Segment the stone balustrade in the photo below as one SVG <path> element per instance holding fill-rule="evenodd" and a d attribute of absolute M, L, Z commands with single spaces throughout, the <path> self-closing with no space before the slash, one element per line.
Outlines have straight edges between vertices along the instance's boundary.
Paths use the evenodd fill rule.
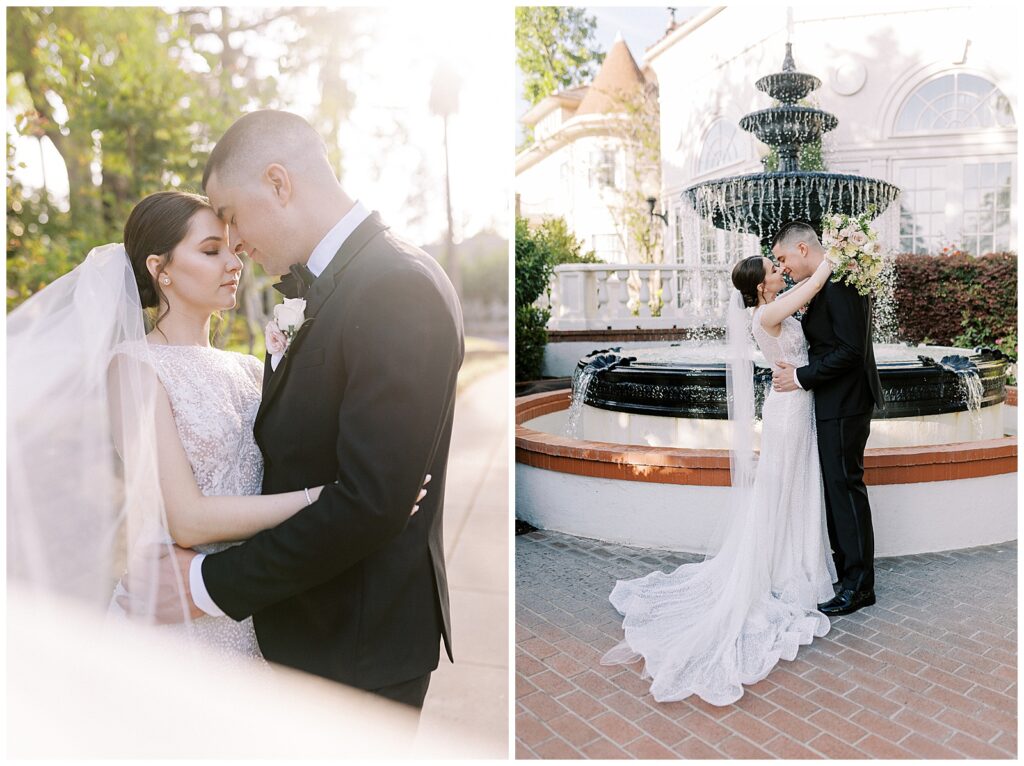
<path fill-rule="evenodd" d="M 542 296 L 538 304 L 552 309 L 547 329 L 555 331 L 582 330 L 668 329 L 701 326 L 724 326 L 726 308 L 731 287 L 729 266 L 709 265 L 600 263 L 596 264 L 565 264 L 557 266 L 551 279 L 550 296 Z"/>

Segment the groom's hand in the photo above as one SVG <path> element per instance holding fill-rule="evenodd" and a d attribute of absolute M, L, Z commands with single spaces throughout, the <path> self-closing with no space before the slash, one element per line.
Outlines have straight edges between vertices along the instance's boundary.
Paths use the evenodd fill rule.
<path fill-rule="evenodd" d="M 174 624 L 184 622 L 186 618 L 195 619 L 205 614 L 193 603 L 189 581 L 189 568 L 197 552 L 174 545 L 169 551 L 167 545 L 141 546 L 135 553 L 127 575 L 121 581 L 128 595 L 118 597 L 117 602 L 129 614 L 152 619 L 159 624 Z"/>
<path fill-rule="evenodd" d="M 780 361 L 773 369 L 773 389 L 778 392 L 787 392 L 799 390 L 795 380 L 795 366 L 785 362 Z"/>

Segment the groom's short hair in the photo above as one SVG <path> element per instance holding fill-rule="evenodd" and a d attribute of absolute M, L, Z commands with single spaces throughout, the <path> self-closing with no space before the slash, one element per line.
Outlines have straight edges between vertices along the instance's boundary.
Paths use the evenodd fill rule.
<path fill-rule="evenodd" d="M 792 246 L 799 242 L 803 242 L 808 245 L 821 244 L 818 236 L 812 225 L 806 221 L 798 220 L 792 220 L 782 226 L 772 239 L 770 247 L 774 248 L 780 244 L 784 246 Z"/>
<path fill-rule="evenodd" d="M 276 110 L 260 110 L 246 114 L 234 122 L 215 145 L 206 163 L 202 183 L 204 191 L 211 176 L 216 172 L 220 181 L 230 183 L 248 174 L 258 174 L 269 164 L 277 162 L 293 170 L 298 166 L 308 171 L 322 163 L 329 169 L 326 146 L 322 138 L 306 120 L 292 113 Z"/>

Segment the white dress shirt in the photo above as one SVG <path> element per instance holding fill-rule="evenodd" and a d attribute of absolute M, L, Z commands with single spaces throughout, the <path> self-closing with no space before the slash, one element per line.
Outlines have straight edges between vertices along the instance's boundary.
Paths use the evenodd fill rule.
<path fill-rule="evenodd" d="M 331 262 L 343 244 L 359 225 L 369 217 L 370 212 L 357 200 L 352 208 L 345 214 L 323 238 L 313 251 L 306 264 L 315 277 L 319 277 Z M 196 606 L 210 616 L 224 616 L 224 612 L 216 605 L 208 593 L 202 578 L 201 567 L 206 554 L 197 554 L 190 563 L 189 582 L 192 599 Z M 283 357 L 283 353 L 271 355 L 271 366 L 274 371 Z"/>
<path fill-rule="evenodd" d="M 318 244 L 310 256 L 306 264 L 315 277 L 319 277 L 330 263 L 342 245 L 352 233 L 371 213 L 357 200 L 348 213 L 340 219 Z M 276 353 L 271 356 L 271 366 L 274 371 L 283 357 L 284 353 Z"/>

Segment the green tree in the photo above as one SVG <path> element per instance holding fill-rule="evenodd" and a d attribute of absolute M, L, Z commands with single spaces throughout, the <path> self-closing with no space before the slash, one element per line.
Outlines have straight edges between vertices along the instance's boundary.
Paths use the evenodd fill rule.
<path fill-rule="evenodd" d="M 662 261 L 662 228 L 659 221 L 652 218 L 646 199 L 649 194 L 657 195 L 660 184 L 660 115 L 657 85 L 646 83 L 634 91 L 609 94 L 616 106 L 616 113 L 610 123 L 610 133 L 623 150 L 625 170 L 622 187 L 608 191 L 606 203 L 626 252 L 636 254 L 641 263 L 657 263 Z"/>
<path fill-rule="evenodd" d="M 353 107 L 356 99 L 347 84 L 346 69 L 357 64 L 370 43 L 374 14 L 360 8 L 296 7 L 282 9 L 220 6 L 187 8 L 180 11 L 182 26 L 190 30 L 189 48 L 191 53 L 204 59 L 209 72 L 202 78 L 217 111 L 228 116 L 227 125 L 245 108 L 288 108 L 287 100 L 282 94 L 282 84 L 292 76 L 315 71 L 319 99 L 315 112 L 305 116 L 324 138 L 332 165 L 340 178 L 344 174 L 339 139 L 342 125 Z M 269 42 L 286 42 L 286 52 L 275 61 L 280 76 L 268 76 L 258 54 L 266 50 Z"/>
<path fill-rule="evenodd" d="M 548 290 L 548 284 L 553 268 L 544 239 L 534 235 L 525 219 L 517 217 L 515 223 L 515 311 L 516 381 L 533 380 L 540 377 L 547 338 L 546 326 L 551 310 L 534 305 L 538 298 Z"/>
<path fill-rule="evenodd" d="M 570 230 L 563 218 L 547 218 L 532 229 L 525 218 L 517 217 L 515 223 L 515 309 L 516 381 L 537 380 L 541 375 L 545 347 L 547 342 L 547 324 L 551 310 L 534 305 L 539 298 L 548 292 L 550 279 L 556 265 L 568 263 L 599 263 L 593 251 L 583 252 L 580 242 Z"/>
<path fill-rule="evenodd" d="M 23 7 L 7 9 L 7 66 L 8 110 L 14 117 L 16 134 L 51 141 L 66 165 L 70 187 L 67 205 L 55 201 L 47 188 L 27 190 L 17 181 L 13 141 L 9 135 L 7 150 L 8 311 L 77 264 L 97 244 L 121 240 L 123 224 L 133 204 L 151 192 L 173 188 L 199 190 L 205 158 L 219 136 L 242 112 L 257 108 L 289 108 L 280 81 L 314 71 L 321 97 L 313 114 L 306 115 L 323 136 L 340 177 L 343 159 L 337 149 L 339 130 L 355 101 L 346 84 L 346 71 L 368 46 L 369 24 L 355 24 L 366 12 L 347 8 L 185 8 L 173 13 L 156 8 Z M 237 308 L 220 325 L 223 340 L 255 350 L 261 340 L 270 280 L 257 269 L 245 269 Z M 260 53 L 281 42 L 288 50 L 268 67 Z"/>
<path fill-rule="evenodd" d="M 515 22 L 516 63 L 524 77 L 524 97 L 532 104 L 536 104 L 547 96 L 560 90 L 587 83 L 595 77 L 604 57 L 595 41 L 596 18 L 587 14 L 584 8 L 549 6 L 522 6 L 515 9 Z"/>
<path fill-rule="evenodd" d="M 546 258 L 552 267 L 562 264 L 573 263 L 600 263 L 593 250 L 582 252 L 582 245 L 575 235 L 569 230 L 567 222 L 561 217 L 548 217 L 535 227 L 530 235 Z"/>
<path fill-rule="evenodd" d="M 8 308 L 69 269 L 95 245 L 120 240 L 122 224 L 131 208 L 144 194 L 160 189 L 195 184 L 201 168 L 197 147 L 217 125 L 213 110 L 203 109 L 203 90 L 183 70 L 179 57 L 184 33 L 175 17 L 155 8 L 8 8 L 8 86 L 16 88 L 15 117 L 17 133 L 51 140 L 67 168 L 69 190 L 67 210 L 58 209 L 47 190 L 27 195 L 22 189 L 9 186 L 8 207 L 16 219 L 8 218 Z M 12 179 L 13 152 L 8 148 L 8 180 Z"/>

